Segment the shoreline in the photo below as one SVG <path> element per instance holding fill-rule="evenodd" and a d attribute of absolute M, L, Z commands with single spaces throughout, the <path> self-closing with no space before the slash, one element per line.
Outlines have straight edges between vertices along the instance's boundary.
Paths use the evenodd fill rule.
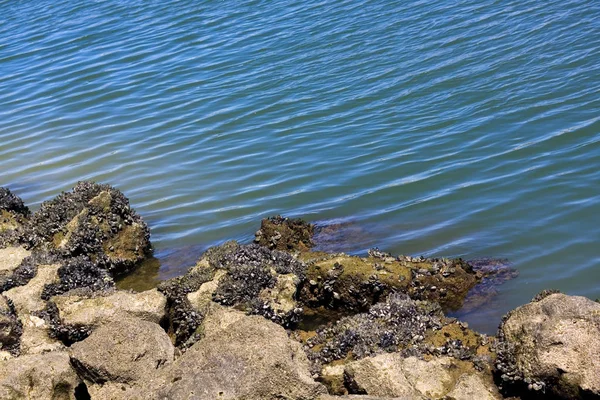
<path fill-rule="evenodd" d="M 500 269 L 456 259 L 397 256 L 373 249 L 364 257 L 313 250 L 316 227 L 304 221 L 277 216 L 263 220 L 252 244 L 229 242 L 208 249 L 186 273 L 135 292 L 114 284 L 118 276 L 126 276 L 145 262 L 152 279 L 152 248 L 149 229 L 121 192 L 110 186 L 81 181 L 75 188 L 47 202 L 34 214 L 8 189 L 0 188 L 0 360 L 0 381 L 13 398 L 50 398 L 59 394 L 72 399 L 145 398 L 297 398 L 308 399 L 363 398 L 491 398 L 600 398 L 600 363 L 586 356 L 587 352 L 600 355 L 600 305 L 588 299 L 547 291 L 505 316 L 495 336 L 480 334 L 447 313 L 486 302 L 494 286 L 514 277 L 510 269 Z M 40 373 L 38 365 L 51 364 L 55 373 L 43 373 L 31 390 L 24 383 Z M 336 234 L 330 226 L 327 235 Z"/>

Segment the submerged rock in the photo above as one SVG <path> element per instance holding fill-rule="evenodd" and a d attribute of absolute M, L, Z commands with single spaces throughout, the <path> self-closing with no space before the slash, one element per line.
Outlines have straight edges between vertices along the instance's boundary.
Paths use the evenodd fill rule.
<path fill-rule="evenodd" d="M 295 219 L 285 218 L 278 215 L 273 217 L 268 218 L 261 220 L 261 228 L 255 234 L 255 242 L 270 249 L 274 249 L 284 251 L 305 251 L 314 246 L 313 238 L 315 231 L 315 226 L 300 219 Z"/>
<path fill-rule="evenodd" d="M 108 185 L 103 185 L 90 182 L 79 182 L 71 192 L 64 192 L 52 200 L 42 203 L 41 209 L 32 216 L 24 230 L 23 241 L 32 247 L 46 250 L 64 257 L 75 257 L 84 255 L 94 262 L 98 262 L 112 274 L 126 272 L 150 253 L 149 229 L 140 217 L 130 208 L 128 199 L 118 190 Z"/>
<path fill-rule="evenodd" d="M 517 308 L 508 314 L 501 325 L 498 334 L 500 341 L 496 366 L 502 386 L 508 393 L 521 393 L 534 392 L 551 394 L 560 398 L 569 399 L 600 397 L 600 304 L 583 297 L 569 296 L 551 291 L 546 291 L 535 297 L 533 302 Z"/>
<path fill-rule="evenodd" d="M 2 248 L 17 244 L 23 227 L 30 215 L 30 211 L 19 197 L 13 194 L 8 188 L 0 187 L 0 248 Z"/>

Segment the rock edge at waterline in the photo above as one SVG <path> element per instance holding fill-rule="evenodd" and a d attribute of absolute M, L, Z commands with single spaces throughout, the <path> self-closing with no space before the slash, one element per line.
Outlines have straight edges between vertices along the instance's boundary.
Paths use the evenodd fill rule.
<path fill-rule="evenodd" d="M 313 251 L 316 227 L 305 221 L 278 216 L 263 220 L 253 244 L 231 242 L 209 249 L 185 275 L 160 283 L 158 288 L 137 293 L 115 288 L 114 278 L 132 270 L 152 253 L 148 227 L 119 190 L 107 185 L 81 181 L 72 189 L 47 202 L 34 214 L 10 190 L 0 187 L 0 399 L 356 399 L 425 399 L 578 398 L 600 398 L 600 303 L 548 290 L 504 317 L 496 337 L 479 334 L 444 312 L 461 308 L 467 295 L 483 283 L 489 284 L 494 271 L 483 271 L 460 259 L 396 256 L 374 249 L 363 257 Z"/>

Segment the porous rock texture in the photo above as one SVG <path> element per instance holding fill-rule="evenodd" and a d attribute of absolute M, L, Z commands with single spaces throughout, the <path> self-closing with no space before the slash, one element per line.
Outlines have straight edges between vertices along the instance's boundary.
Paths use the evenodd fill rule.
<path fill-rule="evenodd" d="M 49 353 L 34 355 L 27 355 L 3 361 L 0 361 L 0 398 L 8 400 L 76 400 L 75 394 L 79 389 L 81 381 L 75 372 L 71 367 L 68 354 L 62 351 L 54 351 Z"/>
<path fill-rule="evenodd" d="M 398 353 L 390 353 L 362 359 L 346 365 L 344 369 L 344 377 L 346 384 L 354 394 L 365 394 L 383 397 L 403 397 L 415 399 L 432 399 L 449 398 L 457 400 L 479 399 L 484 400 L 496 400 L 502 398 L 493 382 L 491 374 L 485 374 L 475 369 L 472 363 L 448 357 L 437 357 L 429 360 L 425 360 L 414 357 L 404 357 Z"/>
<path fill-rule="evenodd" d="M 135 318 L 126 317 L 119 320 L 108 321 L 93 332 L 88 338 L 71 346 L 70 351 L 71 362 L 81 376 L 87 381 L 99 384 L 107 382 L 132 383 L 154 373 L 160 368 L 171 363 L 174 357 L 174 347 L 166 333 L 158 324 Z"/>
<path fill-rule="evenodd" d="M 569 296 L 551 291 L 546 291 L 529 303 L 510 312 L 505 318 L 498 332 L 499 340 L 497 367 L 503 388 L 509 392 L 537 392 L 566 399 L 589 398 L 600 398 L 600 304 L 586 298 L 577 296 Z"/>
<path fill-rule="evenodd" d="M 308 369 L 308 361 L 299 344 L 289 339 L 283 327 L 270 322 L 259 316 L 248 316 L 243 313 L 217 305 L 204 319 L 202 324 L 205 336 L 191 347 L 172 364 L 160 370 L 158 374 L 150 375 L 131 386 L 123 386 L 120 391 L 113 386 L 107 386 L 106 391 L 98 390 L 102 398 L 111 398 L 117 393 L 124 399 L 194 399 L 198 400 L 229 399 L 261 400 L 266 399 L 282 399 L 313 400 L 327 393 L 325 387 L 313 380 Z M 91 388 L 90 392 L 95 392 L 97 388 Z"/>

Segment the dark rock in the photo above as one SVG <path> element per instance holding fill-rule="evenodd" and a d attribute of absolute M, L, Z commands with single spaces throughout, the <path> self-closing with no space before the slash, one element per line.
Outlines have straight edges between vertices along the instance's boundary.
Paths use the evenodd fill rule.
<path fill-rule="evenodd" d="M 255 238 L 255 242 L 270 249 L 286 251 L 291 251 L 296 250 L 305 251 L 314 246 L 313 238 L 315 230 L 315 226 L 300 219 L 295 219 L 285 218 L 278 215 L 273 217 L 267 218 L 262 220 L 260 230 L 256 232 Z"/>
<path fill-rule="evenodd" d="M 42 299 L 48 300 L 53 296 L 62 294 L 74 289 L 86 288 L 92 291 L 100 291 L 109 289 L 114 287 L 114 281 L 109 272 L 109 268 L 103 260 L 92 261 L 90 257 L 86 255 L 81 255 L 76 257 L 64 260 L 58 271 L 60 282 L 46 285 L 42 293 Z"/>
<path fill-rule="evenodd" d="M 14 355 L 17 355 L 19 351 L 19 347 L 20 337 L 22 333 L 22 325 L 16 314 L 14 306 L 11 301 L 0 294 L 0 351 L 6 351 Z"/>
<path fill-rule="evenodd" d="M 0 187 L 0 248 L 2 248 L 17 244 L 20 236 L 22 227 L 26 222 L 30 215 L 30 211 L 19 197 L 13 194 L 8 188 Z"/>
<path fill-rule="evenodd" d="M 103 185 L 90 182 L 79 182 L 71 192 L 64 192 L 55 198 L 42 204 L 41 209 L 34 214 L 25 227 L 22 240 L 29 246 L 43 249 L 63 257 L 75 257 L 84 255 L 108 270 L 112 274 L 122 273 L 129 270 L 151 252 L 148 227 L 138 215 L 130 208 L 128 199 L 118 190 L 108 185 Z"/>

